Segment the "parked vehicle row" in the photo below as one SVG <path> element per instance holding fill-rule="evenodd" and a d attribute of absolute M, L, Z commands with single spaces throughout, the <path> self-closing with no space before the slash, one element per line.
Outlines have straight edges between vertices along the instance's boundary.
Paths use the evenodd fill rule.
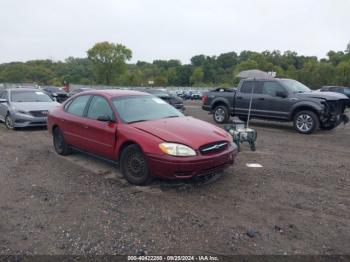
<path fill-rule="evenodd" d="M 319 90 L 322 92 L 335 92 L 340 93 L 346 95 L 349 99 L 350 97 L 350 87 L 334 86 L 324 86 Z"/>
<path fill-rule="evenodd" d="M 350 100 L 345 95 L 333 92 L 312 92 L 309 88 L 297 81 L 290 79 L 264 79 L 260 80 L 252 79 L 242 79 L 237 89 L 219 89 L 209 92 L 204 95 L 202 109 L 208 111 L 213 114 L 214 121 L 221 124 L 227 122 L 230 116 L 238 116 L 241 120 L 246 121 L 248 117 L 249 107 L 251 106 L 250 118 L 254 118 L 278 121 L 293 121 L 295 130 L 304 134 L 311 134 L 319 128 L 327 130 L 331 130 L 341 123 L 345 123 L 349 121 L 348 117 L 344 113 L 346 105 L 348 105 Z"/>

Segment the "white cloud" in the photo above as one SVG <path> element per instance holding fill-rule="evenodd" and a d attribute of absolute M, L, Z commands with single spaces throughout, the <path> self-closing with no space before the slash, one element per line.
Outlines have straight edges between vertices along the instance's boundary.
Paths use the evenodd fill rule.
<path fill-rule="evenodd" d="M 133 61 L 176 58 L 186 62 L 195 54 L 218 55 L 224 52 L 232 51 L 253 50 L 257 51 L 279 49 L 283 51 L 292 50 L 305 55 L 316 55 L 323 58 L 329 50 L 344 50 L 350 39 L 349 20 L 350 0 L 244 0 L 86 0 L 0 0 L 0 15 L 0 62 L 23 61 L 31 59 L 50 58 L 61 60 L 69 56 L 86 56 L 86 50 L 99 41 L 121 42 L 133 50 Z"/>

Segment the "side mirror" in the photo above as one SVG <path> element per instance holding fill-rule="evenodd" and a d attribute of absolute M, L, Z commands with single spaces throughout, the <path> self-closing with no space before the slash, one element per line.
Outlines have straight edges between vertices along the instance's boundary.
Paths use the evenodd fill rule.
<path fill-rule="evenodd" d="M 110 116 L 106 115 L 102 115 L 98 117 L 97 120 L 103 122 L 114 122 L 113 118 L 112 120 Z"/>
<path fill-rule="evenodd" d="M 281 91 L 277 91 L 276 94 L 277 97 L 286 98 L 287 96 L 287 94 L 285 92 Z"/>
<path fill-rule="evenodd" d="M 6 99 L 0 98 L 0 103 L 5 103 L 9 101 Z"/>

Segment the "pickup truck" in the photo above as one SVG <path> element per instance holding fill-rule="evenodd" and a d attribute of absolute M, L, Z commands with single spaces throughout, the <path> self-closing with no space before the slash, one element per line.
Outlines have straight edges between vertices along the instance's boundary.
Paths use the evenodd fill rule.
<path fill-rule="evenodd" d="M 348 97 L 342 94 L 331 92 L 313 92 L 307 87 L 296 80 L 288 79 L 274 79 L 245 79 L 241 80 L 237 88 L 227 89 L 221 88 L 205 93 L 202 99 L 203 102 L 202 109 L 208 111 L 213 114 L 214 121 L 220 124 L 226 123 L 231 116 L 236 116 L 245 121 L 247 121 L 250 102 L 251 100 L 251 109 L 250 118 L 253 118 L 278 121 L 293 121 L 295 130 L 303 134 L 311 134 L 319 128 L 326 130 L 331 130 L 343 122 L 345 125 L 349 120 L 348 116 L 344 113 L 346 106 L 350 104 Z"/>

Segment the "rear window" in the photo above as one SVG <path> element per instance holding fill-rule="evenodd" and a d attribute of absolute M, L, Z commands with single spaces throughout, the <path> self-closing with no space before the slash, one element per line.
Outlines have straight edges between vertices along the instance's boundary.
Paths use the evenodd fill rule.
<path fill-rule="evenodd" d="M 78 116 L 83 116 L 86 105 L 89 100 L 91 96 L 83 95 L 85 96 L 80 96 L 76 98 L 71 102 L 70 103 L 66 111 L 71 114 Z"/>

